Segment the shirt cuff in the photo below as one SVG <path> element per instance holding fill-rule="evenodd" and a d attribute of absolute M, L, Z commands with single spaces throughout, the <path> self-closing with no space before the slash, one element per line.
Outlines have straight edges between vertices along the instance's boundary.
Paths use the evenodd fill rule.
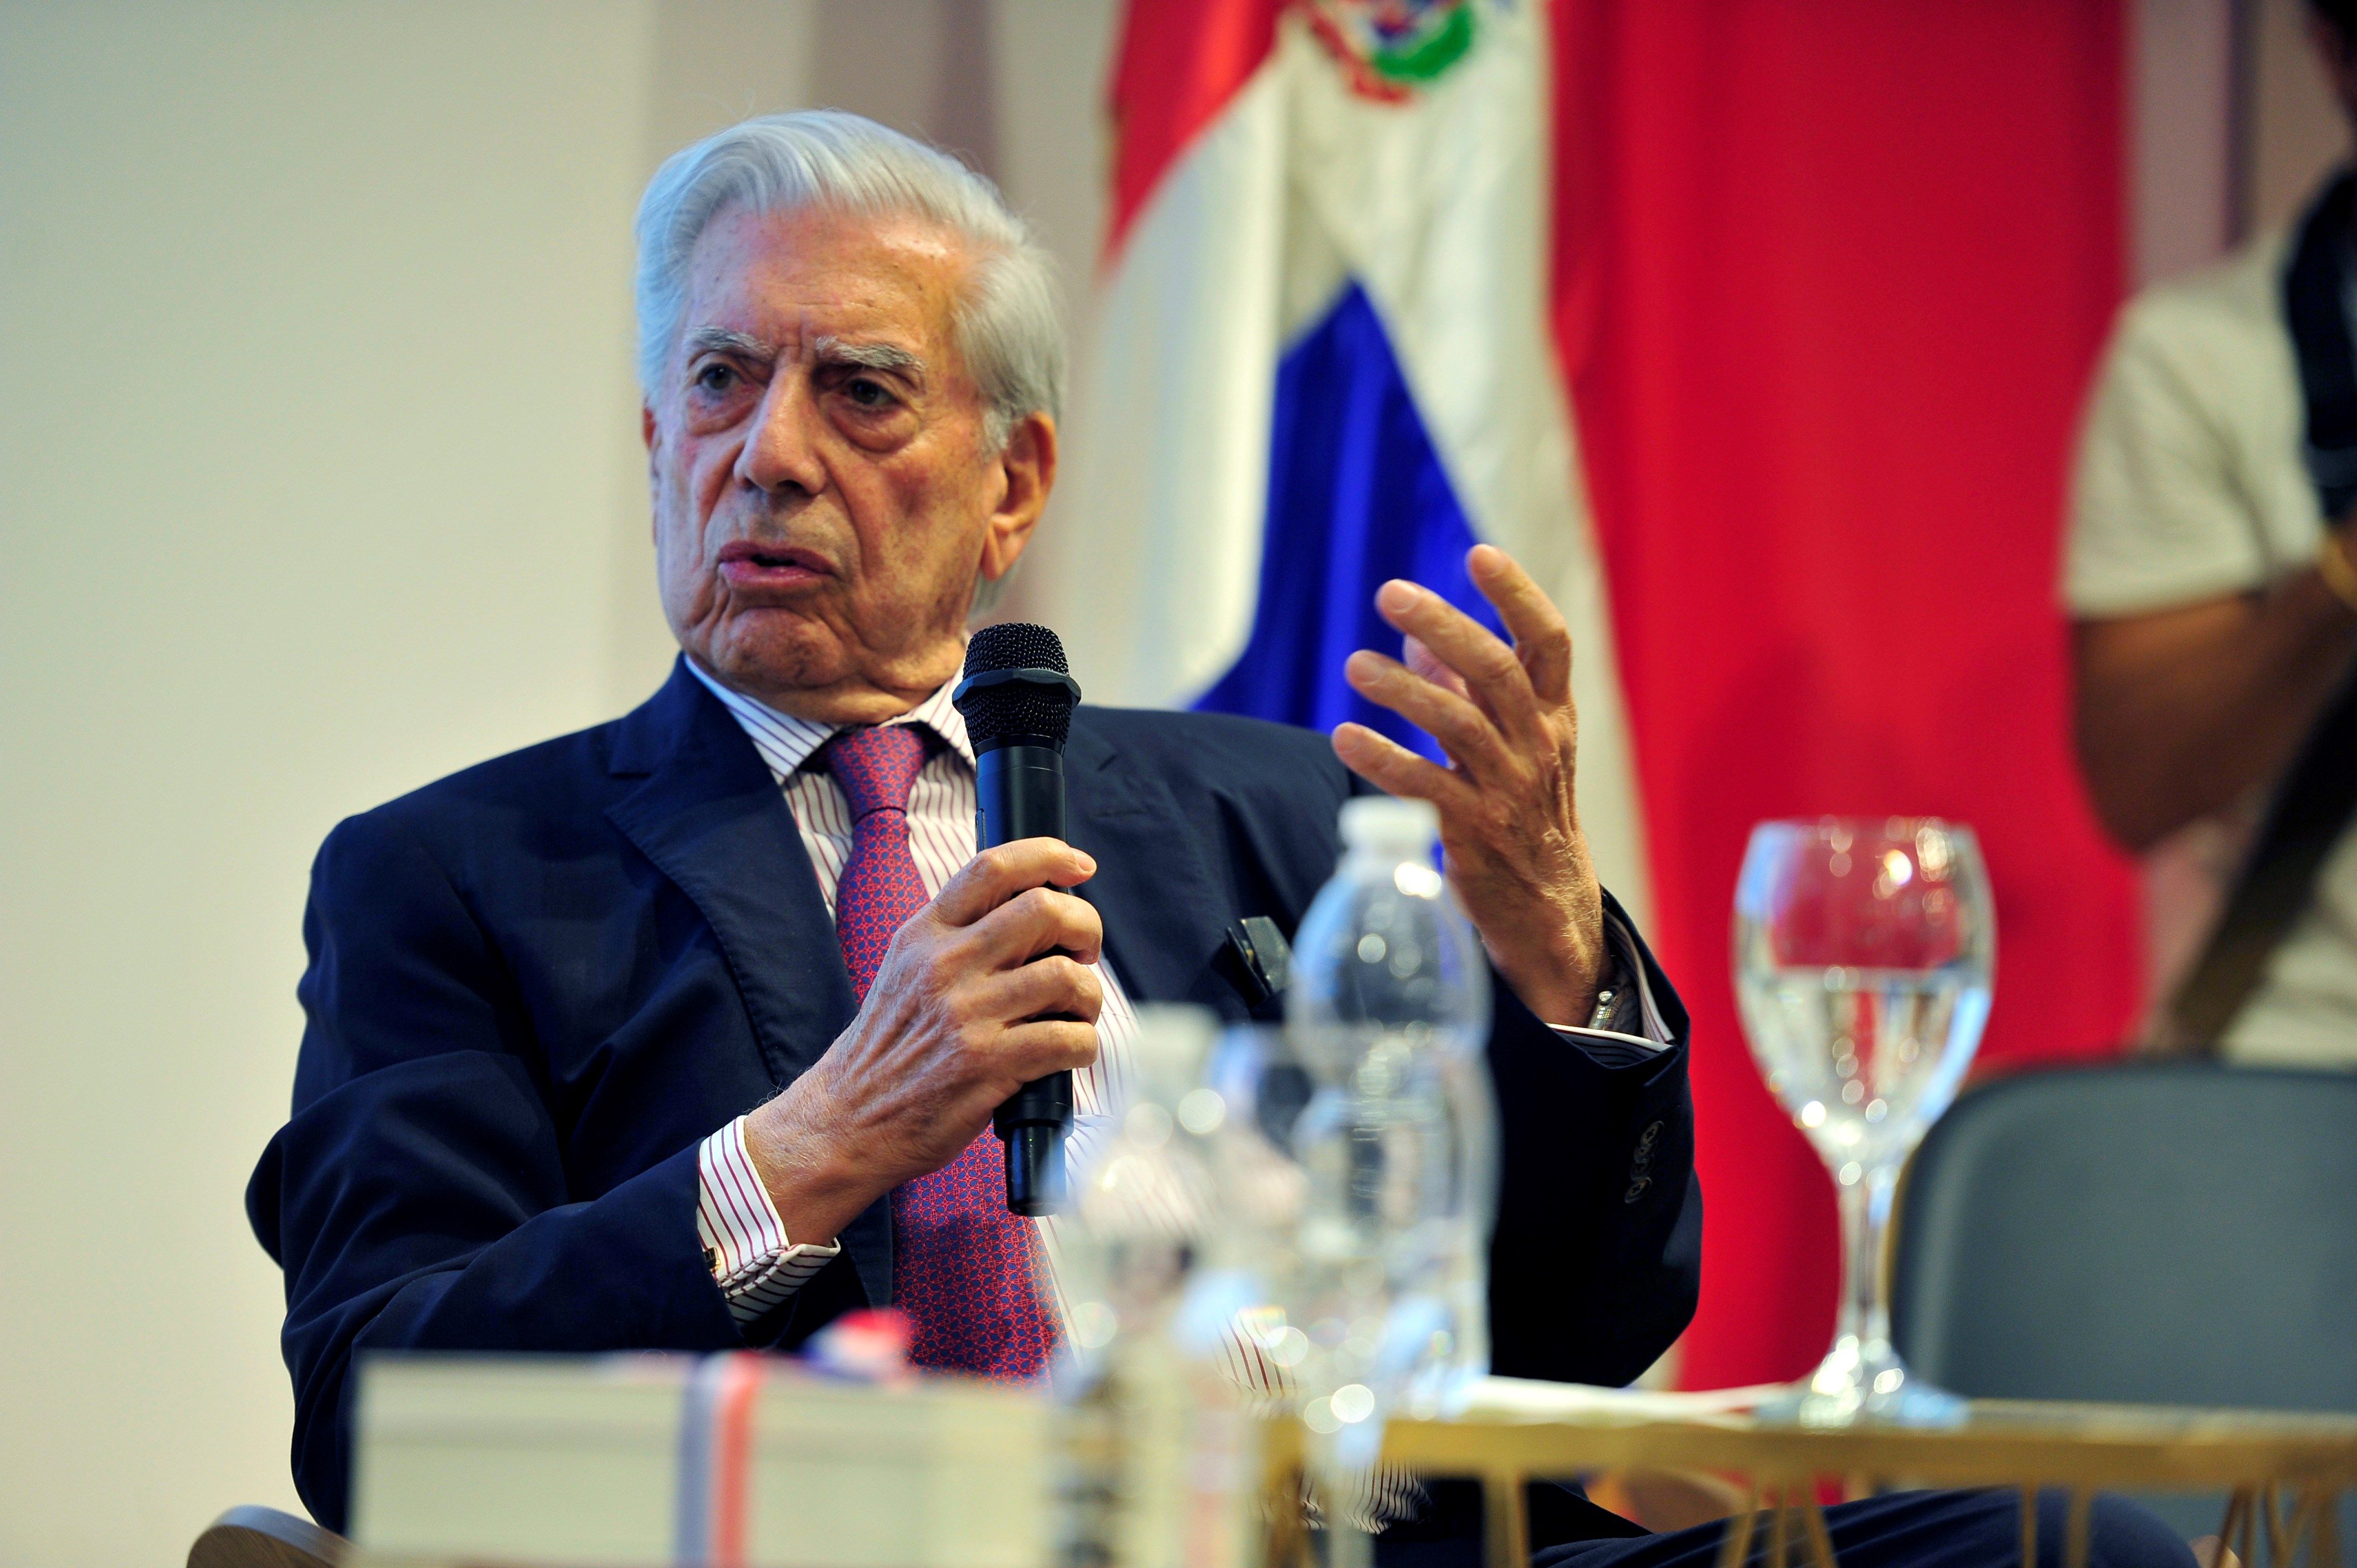
<path fill-rule="evenodd" d="M 1609 1056 L 1628 1064 L 1646 1058 L 1674 1042 L 1656 1006 L 1632 934 L 1620 920 L 1608 913 L 1604 921 L 1609 963 L 1591 1016 L 1584 1026 L 1548 1025 L 1555 1034 L 1601 1056 Z"/>
<path fill-rule="evenodd" d="M 740 1116 L 708 1136 L 699 1147 L 697 1228 L 705 1260 L 737 1324 L 748 1326 L 774 1310 L 841 1252 L 840 1241 L 822 1246 L 791 1243 L 770 1197 L 757 1176 L 744 1141 L 744 1118 Z"/>

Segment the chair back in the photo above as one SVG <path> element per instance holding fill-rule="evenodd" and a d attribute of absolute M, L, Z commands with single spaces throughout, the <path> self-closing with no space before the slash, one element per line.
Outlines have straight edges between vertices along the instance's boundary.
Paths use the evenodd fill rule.
<path fill-rule="evenodd" d="M 1915 1156 L 1901 1201 L 1893 1272 L 1894 1340 L 1909 1364 L 1938 1384 L 1969 1395 L 2357 1412 L 2357 1073 L 2273 1071 L 2173 1061 L 2026 1072 L 1993 1080 L 1961 1097 Z"/>
<path fill-rule="evenodd" d="M 2021 1073 L 1990 1081 L 1962 1096 L 1919 1149 L 1900 1202 L 1893 1267 L 1893 1341 L 1910 1367 L 1937 1384 L 1973 1396 L 2357 1412 L 2357 1074 L 2239 1069 L 2205 1062 L 2131 1063 Z M 2221 1528 L 2223 1493 L 2136 1495 L 2188 1539 Z M 2342 1532 L 2357 1531 L 2357 1496 L 2343 1498 Z"/>
<path fill-rule="evenodd" d="M 192 1542 L 186 1568 L 339 1568 L 350 1550 L 349 1541 L 304 1519 L 263 1506 L 233 1507 L 216 1520 Z"/>

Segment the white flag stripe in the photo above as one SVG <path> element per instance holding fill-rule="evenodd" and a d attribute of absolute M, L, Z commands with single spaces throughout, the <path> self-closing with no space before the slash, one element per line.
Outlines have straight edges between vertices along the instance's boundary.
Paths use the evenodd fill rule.
<path fill-rule="evenodd" d="M 1187 702 L 1222 674 L 1244 646 L 1256 598 L 1281 285 L 1285 95 L 1265 72 L 1239 93 L 1141 210 L 1095 311 L 1074 398 L 1068 466 L 1024 594 L 1060 632 L 1092 700 L 1132 706 Z"/>

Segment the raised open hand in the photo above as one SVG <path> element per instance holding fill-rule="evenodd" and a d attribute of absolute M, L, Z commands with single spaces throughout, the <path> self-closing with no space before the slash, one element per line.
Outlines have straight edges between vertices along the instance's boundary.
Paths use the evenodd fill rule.
<path fill-rule="evenodd" d="M 1390 794 L 1428 800 L 1438 811 L 1447 874 L 1500 972 L 1532 1012 L 1551 1024 L 1581 1024 L 1588 1017 L 1607 962 L 1600 891 L 1578 821 L 1575 789 L 1577 720 L 1570 692 L 1571 641 L 1566 622 L 1531 577 L 1503 552 L 1484 543 L 1468 553 L 1468 571 L 1514 640 L 1511 647 L 1427 588 L 1396 579 L 1383 585 L 1374 599 L 1380 615 L 1405 636 L 1405 662 L 1365 650 L 1351 655 L 1345 672 L 1355 690 L 1434 735 L 1450 764 L 1442 768 L 1357 723 L 1337 726 L 1332 743 L 1344 764 Z"/>

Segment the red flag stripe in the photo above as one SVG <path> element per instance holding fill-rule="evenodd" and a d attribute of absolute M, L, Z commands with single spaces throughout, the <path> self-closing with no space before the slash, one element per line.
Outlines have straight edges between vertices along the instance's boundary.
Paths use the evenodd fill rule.
<path fill-rule="evenodd" d="M 1286 0 L 1134 0 L 1128 8 L 1110 90 L 1114 144 L 1112 216 L 1104 252 L 1108 261 L 1117 253 L 1135 217 L 1169 168 L 1265 60 L 1274 46 L 1275 22 Z"/>
<path fill-rule="evenodd" d="M 1605 560 L 1654 868 L 1654 942 L 1694 1012 L 1699 1158 L 1708 1210 L 1703 1299 L 1683 1371 L 1691 1387 L 1788 1379 L 1813 1364 L 1831 1338 L 1836 1265 L 1830 1180 L 1760 1084 L 1739 1034 L 1727 968 L 1731 893 L 1748 829 L 1761 817 L 1900 812 L 1945 814 L 1979 829 L 1998 902 L 1998 983 L 1983 1060 L 2012 1062 L 2109 1049 L 2130 1024 L 2138 965 L 2131 875 L 2093 824 L 2070 756 L 2065 632 L 2055 592 L 2063 484 L 2078 406 L 2123 281 L 2120 0 L 1556 0 L 1557 321 Z"/>

